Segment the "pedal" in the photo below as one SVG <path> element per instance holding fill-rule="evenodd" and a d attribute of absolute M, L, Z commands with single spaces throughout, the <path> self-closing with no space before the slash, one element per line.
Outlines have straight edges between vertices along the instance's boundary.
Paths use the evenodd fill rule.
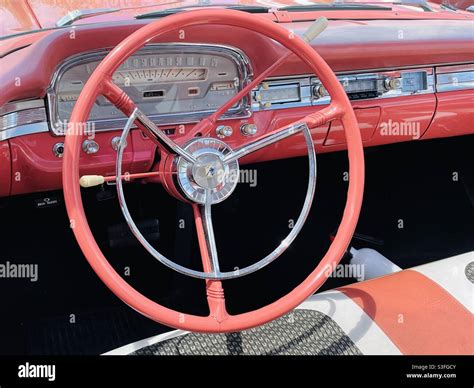
<path fill-rule="evenodd" d="M 107 229 L 108 243 L 110 248 L 114 249 L 119 248 L 123 248 L 139 246 L 140 243 L 131 231 L 127 223 L 122 223 L 110 226 Z M 150 244 L 158 241 L 160 236 L 159 227 L 159 219 L 152 219 L 150 220 L 144 220 L 135 222 L 140 232 Z"/>

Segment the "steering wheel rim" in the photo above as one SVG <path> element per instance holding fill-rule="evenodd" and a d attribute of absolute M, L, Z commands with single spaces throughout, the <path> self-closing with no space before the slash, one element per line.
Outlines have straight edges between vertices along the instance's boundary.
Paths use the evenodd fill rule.
<path fill-rule="evenodd" d="M 149 24 L 133 33 L 113 49 L 95 70 L 84 87 L 73 110 L 66 135 L 63 165 L 63 186 L 66 206 L 72 229 L 80 247 L 93 269 L 110 290 L 124 302 L 147 317 L 165 325 L 185 330 L 200 332 L 224 332 L 241 330 L 266 323 L 292 310 L 318 289 L 331 273 L 327 271 L 340 261 L 351 239 L 356 226 L 362 202 L 364 181 L 364 162 L 362 142 L 357 122 L 351 105 L 343 89 L 332 70 L 312 47 L 280 26 L 266 19 L 231 10 L 210 9 L 185 12 L 170 16 Z M 236 315 L 226 313 L 222 287 L 219 281 L 206 280 L 210 313 L 207 317 L 181 313 L 158 304 L 140 293 L 127 283 L 113 268 L 100 250 L 89 227 L 83 207 L 79 182 L 79 159 L 82 136 L 76 129 L 86 122 L 96 98 L 100 94 L 111 96 L 111 77 L 123 61 L 152 39 L 162 34 L 201 24 L 215 24 L 246 28 L 274 39 L 303 60 L 322 81 L 332 98 L 330 109 L 308 116 L 316 126 L 338 117 L 344 126 L 348 149 L 349 163 L 349 184 L 346 204 L 340 226 L 325 256 L 305 280 L 289 293 L 276 301 L 259 309 Z M 131 102 L 119 93 L 114 103 L 118 108 L 127 111 Z"/>

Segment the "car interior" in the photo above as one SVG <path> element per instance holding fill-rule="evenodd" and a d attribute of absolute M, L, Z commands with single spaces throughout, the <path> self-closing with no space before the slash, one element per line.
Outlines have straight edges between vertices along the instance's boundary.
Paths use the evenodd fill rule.
<path fill-rule="evenodd" d="M 467 4 L 454 6 L 421 1 L 316 2 L 296 1 L 179 1 L 170 5 L 147 1 L 130 1 L 126 7 L 109 8 L 109 1 L 53 5 L 46 1 L 6 2 L 1 10 L 0 65 L 0 236 L 0 284 L 2 320 L 0 355 L 424 355 L 473 355 L 474 209 L 474 17 Z"/>

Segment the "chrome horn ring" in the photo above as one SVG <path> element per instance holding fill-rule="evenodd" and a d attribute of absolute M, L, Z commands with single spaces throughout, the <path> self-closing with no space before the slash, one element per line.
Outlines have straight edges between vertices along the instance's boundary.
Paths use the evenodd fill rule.
<path fill-rule="evenodd" d="M 131 128 L 139 113 L 138 109 L 135 109 L 128 119 L 123 131 L 117 148 L 116 171 L 116 186 L 120 207 L 127 223 L 134 235 L 147 251 L 157 260 L 168 267 L 184 275 L 196 278 L 212 280 L 223 280 L 236 278 L 248 275 L 261 269 L 283 254 L 295 239 L 301 230 L 309 214 L 313 200 L 316 186 L 316 155 L 310 131 L 305 123 L 296 124 L 279 133 L 281 134 L 275 137 L 274 142 L 299 132 L 303 133 L 308 150 L 309 170 L 308 186 L 303 206 L 294 226 L 290 232 L 272 252 L 252 265 L 232 271 L 222 272 L 215 266 L 213 272 L 205 272 L 193 270 L 176 263 L 158 252 L 145 238 L 139 230 L 131 216 L 124 195 L 122 181 L 122 160 L 127 138 Z M 222 152 L 224 159 L 220 159 L 219 163 L 224 162 L 222 168 L 233 163 L 237 163 L 238 158 L 248 153 L 245 147 L 235 152 L 226 150 Z M 261 148 L 273 143 L 267 141 L 255 146 Z M 206 216 L 211 205 L 206 202 Z M 225 200 L 232 192 L 235 186 L 226 194 Z M 188 175 L 188 165 L 183 171 Z M 212 188 L 206 187 L 205 191 L 210 192 Z M 206 186 L 205 177 L 201 184 Z M 217 182 L 214 188 L 218 186 L 221 182 Z M 215 139 L 211 139 L 217 142 L 224 143 Z M 195 142 L 194 139 L 187 147 Z M 181 162 L 178 158 L 177 166 Z M 216 241 L 212 241 L 214 248 Z M 214 203 L 221 202 L 217 199 Z"/>

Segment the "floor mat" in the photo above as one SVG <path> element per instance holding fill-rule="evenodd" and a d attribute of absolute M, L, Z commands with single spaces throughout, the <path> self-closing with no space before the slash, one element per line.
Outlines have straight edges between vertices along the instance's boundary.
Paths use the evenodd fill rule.
<path fill-rule="evenodd" d="M 352 341 L 331 318 L 317 311 L 307 310 L 296 310 L 280 318 L 262 326 L 236 333 L 218 334 L 206 334 L 192 333 L 147 346 L 133 353 L 135 355 L 358 355 L 362 354 Z"/>

